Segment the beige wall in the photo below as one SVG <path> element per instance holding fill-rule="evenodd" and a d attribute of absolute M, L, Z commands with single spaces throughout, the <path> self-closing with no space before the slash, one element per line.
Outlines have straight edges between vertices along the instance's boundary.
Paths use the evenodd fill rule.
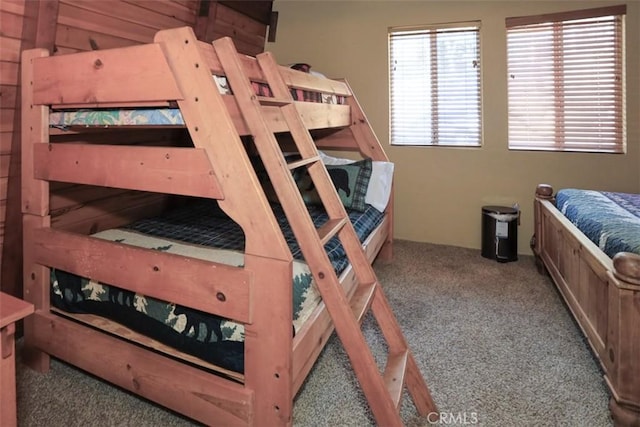
<path fill-rule="evenodd" d="M 505 17 L 547 13 L 624 3 L 619 1 L 368 1 L 296 1 L 276 0 L 273 8 L 280 13 L 276 42 L 267 44 L 267 49 L 274 52 L 280 63 L 307 62 L 317 71 L 333 77 L 347 77 L 391 160 L 396 163 L 395 238 L 474 248 L 481 246 L 481 206 L 489 204 L 511 205 L 518 202 L 522 211 L 522 222 L 519 228 L 519 253 L 530 254 L 529 243 L 533 228 L 532 200 L 536 185 L 543 182 L 558 188 L 569 186 L 640 193 L 640 100 L 640 1 L 627 1 L 627 93 L 628 149 L 626 155 L 561 153 L 519 152 L 507 150 L 507 99 Z M 451 22 L 481 20 L 481 47 L 483 66 L 483 147 L 471 149 L 432 147 L 389 147 L 388 101 L 387 28 L 393 26 Z"/>

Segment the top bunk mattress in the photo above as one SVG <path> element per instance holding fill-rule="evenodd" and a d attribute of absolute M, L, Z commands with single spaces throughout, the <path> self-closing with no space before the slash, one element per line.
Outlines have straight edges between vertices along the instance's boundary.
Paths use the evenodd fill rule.
<path fill-rule="evenodd" d="M 640 194 L 625 193 L 575 189 L 561 189 L 556 196 L 556 206 L 577 228 L 611 258 L 618 252 L 628 252 L 640 254 Z"/>

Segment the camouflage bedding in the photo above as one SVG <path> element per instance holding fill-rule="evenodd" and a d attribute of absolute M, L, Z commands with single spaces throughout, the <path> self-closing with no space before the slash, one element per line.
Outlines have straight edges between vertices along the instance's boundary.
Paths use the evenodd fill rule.
<path fill-rule="evenodd" d="M 51 270 L 52 290 L 51 300 L 53 305 L 67 312 L 96 314 L 112 319 L 161 342 L 224 368 L 243 373 L 243 349 L 244 329 L 242 325 L 229 320 L 170 303 L 76 276 L 60 270 Z M 125 228 L 103 231 L 93 236 L 113 241 L 238 266 L 243 265 L 244 236 L 241 228 L 222 213 L 214 200 L 203 200 L 195 204 L 177 209 L 165 215 L 139 221 Z M 303 260 L 298 245 L 279 205 L 272 205 L 295 258 L 292 284 L 293 288 L 294 332 L 299 329 L 319 302 L 320 298 L 307 265 Z M 364 212 L 348 212 L 362 241 L 379 224 L 383 217 L 375 208 L 370 207 Z M 325 246 L 336 271 L 340 272 L 349 265 L 340 242 L 335 238 Z M 308 206 L 312 217 L 318 226 L 327 220 L 327 214 L 316 206 Z"/>
<path fill-rule="evenodd" d="M 612 258 L 617 252 L 629 252 L 640 254 L 640 194 L 574 189 L 564 189 L 557 192 L 556 205 L 559 210 L 608 256 Z"/>

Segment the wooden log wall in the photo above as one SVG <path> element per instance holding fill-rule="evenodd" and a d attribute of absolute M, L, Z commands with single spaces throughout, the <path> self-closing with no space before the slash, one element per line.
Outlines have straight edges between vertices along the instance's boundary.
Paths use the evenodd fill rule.
<path fill-rule="evenodd" d="M 20 177 L 20 55 L 22 50 L 38 47 L 46 48 L 54 55 L 90 50 L 113 48 L 152 42 L 157 30 L 185 26 L 193 27 L 199 39 L 209 41 L 222 36 L 231 36 L 240 52 L 253 55 L 263 51 L 271 13 L 271 1 L 220 2 L 208 0 L 0 0 L 0 255 L 0 289 L 20 297 L 22 285 L 22 243 Z M 58 193 L 51 201 L 52 212 L 74 211 L 73 204 L 86 205 L 99 198 L 100 203 L 108 205 L 103 192 L 75 188 L 60 184 Z M 166 144 L 167 135 L 158 135 L 160 143 Z M 74 194 L 82 194 L 78 200 L 69 197 Z M 107 194 L 120 195 L 122 191 L 112 191 Z M 84 223 L 90 223 L 91 219 L 83 218 Z"/>

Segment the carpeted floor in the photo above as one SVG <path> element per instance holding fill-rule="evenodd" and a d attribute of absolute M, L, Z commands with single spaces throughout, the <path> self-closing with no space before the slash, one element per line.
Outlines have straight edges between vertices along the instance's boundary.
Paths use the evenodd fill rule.
<path fill-rule="evenodd" d="M 580 332 L 549 279 L 537 273 L 532 256 L 523 256 L 516 262 L 502 264 L 481 257 L 478 250 L 403 241 L 396 241 L 394 263 L 376 265 L 376 271 L 430 388 L 442 417 L 441 425 L 520 426 L 612 426 L 607 406 L 609 396 L 601 372 Z M 55 360 L 49 373 L 39 374 L 28 369 L 18 362 L 18 398 L 19 426 L 185 426 L 194 424 L 188 420 L 100 381 Z M 338 339 L 333 335 L 296 399 L 293 422 L 297 426 L 348 426 L 361 427 L 374 424 Z M 372 318 L 366 318 L 363 329 L 381 363 L 384 346 Z M 407 395 L 400 410 L 407 426 L 429 426 L 428 420 L 419 418 Z"/>

